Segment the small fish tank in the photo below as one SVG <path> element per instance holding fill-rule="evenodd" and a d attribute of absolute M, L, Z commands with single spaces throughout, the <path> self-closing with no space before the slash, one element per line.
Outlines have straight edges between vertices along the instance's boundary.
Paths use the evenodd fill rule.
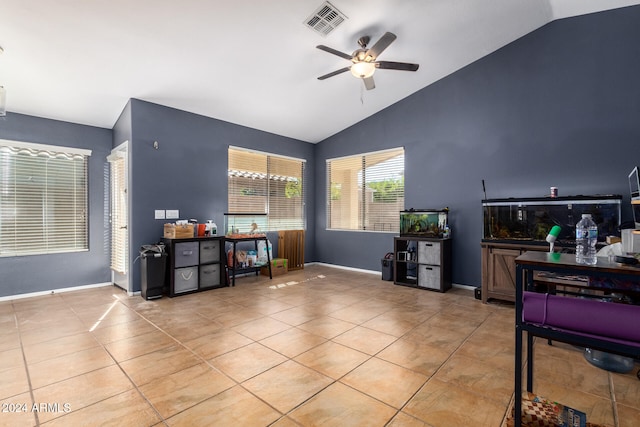
<path fill-rule="evenodd" d="M 426 237 L 441 238 L 445 235 L 448 224 L 448 218 L 449 208 L 430 210 L 426 209 L 422 210 L 411 209 L 400 212 L 400 236 L 413 236 Z"/>
<path fill-rule="evenodd" d="M 264 237 L 267 227 L 267 213 L 224 213 L 224 222 L 225 236 L 231 238 L 241 238 Z"/>
<path fill-rule="evenodd" d="M 534 243 L 546 244 L 546 238 L 553 225 L 561 226 L 561 232 L 557 238 L 556 245 L 569 247 L 575 245 L 575 225 L 580 221 L 582 214 L 591 214 L 593 220 L 598 226 L 598 242 L 605 242 L 608 236 L 620 236 L 619 228 L 621 221 L 621 207 L 622 195 L 600 195 L 596 196 L 582 196 L 523 198 L 490 199 L 482 200 L 483 212 L 483 241 L 528 241 Z"/>

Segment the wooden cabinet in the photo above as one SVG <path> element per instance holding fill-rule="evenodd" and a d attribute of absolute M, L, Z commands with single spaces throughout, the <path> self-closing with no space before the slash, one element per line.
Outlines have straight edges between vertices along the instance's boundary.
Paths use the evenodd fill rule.
<path fill-rule="evenodd" d="M 168 267 L 167 272 L 168 292 L 170 297 L 226 286 L 226 279 L 224 249 L 224 237 L 200 237 L 175 239 L 165 238 L 163 240 L 166 246 L 168 257 Z"/>
<path fill-rule="evenodd" d="M 451 288 L 451 239 L 424 238 L 407 236 L 407 237 L 394 237 L 394 284 L 416 287 L 443 292 Z"/>
<path fill-rule="evenodd" d="M 485 303 L 490 299 L 496 299 L 515 302 L 516 268 L 515 259 L 526 251 L 548 251 L 548 246 L 537 245 L 522 245 L 507 243 L 483 243 L 481 244 L 482 262 L 482 302 Z"/>

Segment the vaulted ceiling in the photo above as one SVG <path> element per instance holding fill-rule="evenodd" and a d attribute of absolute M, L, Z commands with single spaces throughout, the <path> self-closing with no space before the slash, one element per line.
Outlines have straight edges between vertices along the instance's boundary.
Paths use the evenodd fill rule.
<path fill-rule="evenodd" d="M 316 143 L 352 125 L 553 20 L 640 3 L 626 0 L 331 0 L 331 5 L 348 18 L 327 35 L 322 35 L 305 25 L 307 20 L 325 0 L 244 0 L 224 1 L 112 0 L 108 1 L 66 0 L 0 0 L 0 45 L 5 51 L 0 57 L 0 83 L 7 91 L 7 111 L 108 128 L 113 126 L 129 98 L 136 98 L 312 143 Z M 389 30 L 398 37 L 380 56 L 380 60 L 419 63 L 417 72 L 378 69 L 374 75 L 376 89 L 366 91 L 362 81 L 346 72 L 321 81 L 317 77 L 349 65 L 350 61 L 314 48 L 321 44 L 349 54 L 358 48 L 357 38 L 368 35 L 373 43 Z"/>

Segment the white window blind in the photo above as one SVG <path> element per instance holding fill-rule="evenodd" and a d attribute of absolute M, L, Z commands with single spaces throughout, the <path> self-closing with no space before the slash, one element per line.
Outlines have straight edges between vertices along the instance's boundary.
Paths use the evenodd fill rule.
<path fill-rule="evenodd" d="M 126 158 L 124 153 L 117 153 L 108 157 L 111 173 L 111 235 L 112 239 L 111 246 L 111 269 L 121 273 L 126 274 L 126 269 L 128 256 L 127 231 L 127 201 L 126 178 Z"/>
<path fill-rule="evenodd" d="M 80 251 L 88 249 L 87 190 L 87 161 L 90 151 L 2 140 L 0 144 L 0 256 L 9 256 Z"/>
<path fill-rule="evenodd" d="M 305 229 L 304 193 L 304 172 L 305 160 L 296 159 L 233 147 L 230 147 L 228 153 L 228 213 L 262 213 L 267 215 L 267 231 L 294 229 Z"/>
<path fill-rule="evenodd" d="M 327 229 L 333 229 L 399 232 L 399 212 L 404 209 L 404 148 L 394 149 L 327 160 Z"/>

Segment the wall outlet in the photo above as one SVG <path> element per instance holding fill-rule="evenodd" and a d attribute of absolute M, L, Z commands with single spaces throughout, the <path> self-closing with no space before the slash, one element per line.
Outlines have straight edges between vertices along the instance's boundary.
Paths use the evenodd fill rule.
<path fill-rule="evenodd" d="M 166 219 L 178 219 L 179 217 L 179 210 L 166 210 Z"/>
<path fill-rule="evenodd" d="M 165 219 L 165 210 L 155 210 L 155 219 Z"/>

